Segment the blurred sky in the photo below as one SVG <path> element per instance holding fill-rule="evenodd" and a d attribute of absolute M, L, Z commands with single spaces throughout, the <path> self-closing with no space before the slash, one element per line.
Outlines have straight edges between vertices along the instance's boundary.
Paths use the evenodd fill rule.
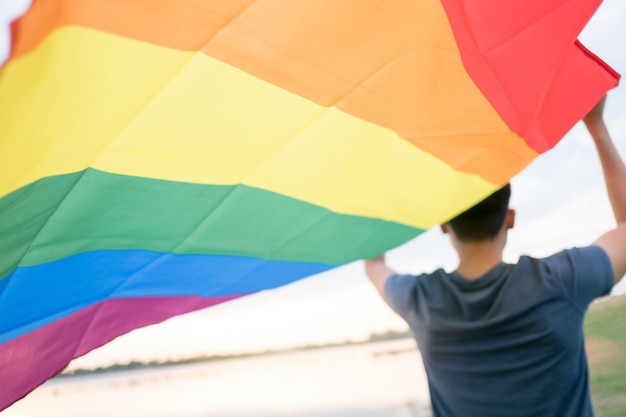
<path fill-rule="evenodd" d="M 371 333 L 405 329 L 405 325 L 383 303 L 365 278 L 362 263 L 358 262 L 301 281 L 276 290 L 263 292 L 201 311 L 171 319 L 161 324 L 134 331 L 75 361 L 72 367 L 91 367 L 132 360 L 159 360 L 215 353 L 222 354 L 285 348 L 290 346 L 364 339 Z M 522 173 L 512 180 L 513 193 L 512 205 L 517 211 L 517 224 L 510 234 L 505 260 L 513 262 L 522 254 L 541 256 L 564 248 L 589 244 L 614 224 L 594 147 L 583 126 L 579 122 L 553 150 L 541 156 Z M 626 74 L 626 3 L 622 0 L 606 0 L 580 36 L 582 43 L 622 74 Z M 399 271 L 417 273 L 442 267 L 453 270 L 457 259 L 443 234 L 436 228 L 390 252 L 388 258 L 391 265 Z M 626 88 L 619 87 L 610 93 L 605 113 L 609 128 L 622 155 L 626 158 Z M 25 8 L 28 2 L 21 0 L 0 0 L 0 62 L 6 56 L 8 49 L 8 22 Z M 626 293 L 626 279 L 614 292 Z"/>

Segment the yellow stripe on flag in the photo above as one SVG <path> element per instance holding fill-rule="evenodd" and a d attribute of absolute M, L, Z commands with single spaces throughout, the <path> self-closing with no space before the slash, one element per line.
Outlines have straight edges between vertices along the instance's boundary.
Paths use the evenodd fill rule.
<path fill-rule="evenodd" d="M 390 130 L 345 113 L 333 107 L 323 107 L 201 53 L 178 51 L 83 28 L 65 27 L 54 32 L 34 51 L 10 63 L 6 69 L 0 95 L 13 98 L 0 100 L 0 111 L 9 122 L 0 127 L 3 137 L 15 138 L 15 142 L 0 144 L 1 195 L 46 176 L 79 171 L 90 166 L 108 172 L 151 178 L 207 184 L 245 184 L 275 192 L 325 207 L 340 213 L 381 218 L 425 229 L 456 213 L 441 213 L 494 190 L 497 186 L 475 174 L 456 171 L 448 164 L 415 147 Z M 493 132 L 509 140 L 520 141 L 513 133 Z M 448 186 L 463 192 L 443 198 Z M 519 155 L 519 165 L 528 163 L 527 155 Z M 44 66 L 50 69 L 43 73 L 38 70 Z"/>

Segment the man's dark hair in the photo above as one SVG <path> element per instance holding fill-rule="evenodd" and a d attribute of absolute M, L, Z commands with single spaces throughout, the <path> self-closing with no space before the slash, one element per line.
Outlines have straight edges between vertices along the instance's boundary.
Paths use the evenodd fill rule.
<path fill-rule="evenodd" d="M 471 241 L 490 240 L 495 238 L 504 222 L 508 209 L 511 192 L 510 184 L 508 184 L 471 208 L 460 214 L 448 222 L 458 239 L 462 241 Z"/>

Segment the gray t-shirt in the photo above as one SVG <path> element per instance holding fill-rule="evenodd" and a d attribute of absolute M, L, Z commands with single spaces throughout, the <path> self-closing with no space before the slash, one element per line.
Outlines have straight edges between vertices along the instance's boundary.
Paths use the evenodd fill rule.
<path fill-rule="evenodd" d="M 587 365 L 583 336 L 583 321 L 588 305 L 596 298 L 609 293 L 613 284 L 613 274 L 608 257 L 600 247 L 592 246 L 564 251 L 543 259 L 521 257 L 516 265 L 501 263 L 476 281 L 467 280 L 455 273 L 447 273 L 440 269 L 429 275 L 395 275 L 388 280 L 385 287 L 386 298 L 391 307 L 407 321 L 417 341 L 427 373 L 434 417 L 500 417 L 504 416 L 545 417 L 593 417 L 589 393 Z"/>

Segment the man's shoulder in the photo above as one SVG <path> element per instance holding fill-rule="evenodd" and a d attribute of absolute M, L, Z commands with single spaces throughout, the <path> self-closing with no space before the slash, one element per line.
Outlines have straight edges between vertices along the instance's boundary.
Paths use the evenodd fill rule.
<path fill-rule="evenodd" d="M 387 286 L 400 285 L 404 286 L 427 285 L 431 283 L 436 283 L 443 277 L 451 275 L 442 268 L 440 268 L 433 271 L 415 274 L 407 273 L 396 273 L 390 276 L 386 284 Z M 392 284 L 388 283 L 392 281 Z"/>
<path fill-rule="evenodd" d="M 603 249 L 597 246 L 576 247 L 565 249 L 548 256 L 539 258 L 528 256 L 520 257 L 517 266 L 517 272 L 523 276 L 533 275 L 537 281 L 546 287 L 553 288 L 574 299 L 583 306 L 595 298 L 605 295 L 611 290 L 613 283 L 611 265 L 607 255 Z"/>
<path fill-rule="evenodd" d="M 544 264 L 546 265 L 557 266 L 560 264 L 571 266 L 578 262 L 603 262 L 608 260 L 606 253 L 602 248 L 591 244 L 590 246 L 574 247 L 563 249 L 546 256 L 538 256 L 522 255 L 515 265 L 525 267 L 532 265 Z"/>
<path fill-rule="evenodd" d="M 438 269 L 429 273 L 413 274 L 401 274 L 397 273 L 393 275 L 386 281 L 384 289 L 385 294 L 385 298 L 390 306 L 398 313 L 402 315 L 408 311 L 415 302 L 417 292 L 424 292 L 428 294 L 438 291 L 435 287 L 441 285 L 441 278 L 447 274 L 443 269 Z"/>

